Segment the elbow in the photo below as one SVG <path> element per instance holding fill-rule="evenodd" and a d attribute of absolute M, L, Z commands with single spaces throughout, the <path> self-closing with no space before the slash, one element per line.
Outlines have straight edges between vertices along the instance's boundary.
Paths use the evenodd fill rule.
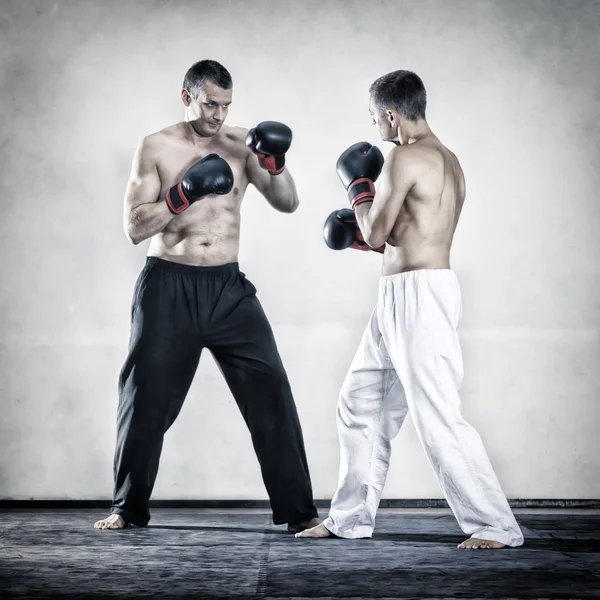
<path fill-rule="evenodd" d="M 137 212 L 134 210 L 124 215 L 123 225 L 126 238 L 133 245 L 137 245 L 149 237 L 147 230 L 141 221 Z"/>
<path fill-rule="evenodd" d="M 368 231 L 363 233 L 363 237 L 365 241 L 371 248 L 376 249 L 386 244 L 389 235 L 385 234 L 383 231 L 375 229 L 371 229 Z"/>
<path fill-rule="evenodd" d="M 125 223 L 124 232 L 125 230 L 125 235 L 130 244 L 134 245 L 138 245 L 143 239 L 143 238 L 130 223 Z"/>
<path fill-rule="evenodd" d="M 295 212 L 299 206 L 299 202 L 298 197 L 294 196 L 290 198 L 280 197 L 266 196 L 270 204 L 280 212 L 290 214 Z"/>
<path fill-rule="evenodd" d="M 294 213 L 298 208 L 299 206 L 299 199 L 296 190 L 294 189 L 289 199 L 288 207 L 286 212 L 290 213 Z"/>
<path fill-rule="evenodd" d="M 137 246 L 142 240 L 141 238 L 136 238 L 132 236 L 128 235 L 126 236 L 131 245 Z"/>

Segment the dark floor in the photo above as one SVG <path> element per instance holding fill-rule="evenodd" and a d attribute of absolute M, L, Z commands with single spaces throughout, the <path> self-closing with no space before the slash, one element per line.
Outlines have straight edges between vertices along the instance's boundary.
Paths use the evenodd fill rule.
<path fill-rule="evenodd" d="M 464 538 L 448 510 L 380 510 L 373 540 L 299 540 L 272 524 L 266 511 L 156 509 L 149 528 L 118 531 L 97 531 L 92 528 L 93 521 L 106 513 L 84 510 L 0 510 L 0 598 L 191 598 L 503 598 L 600 598 L 600 511 L 571 510 L 515 511 L 527 541 L 522 548 L 493 551 L 461 551 L 455 547 Z"/>

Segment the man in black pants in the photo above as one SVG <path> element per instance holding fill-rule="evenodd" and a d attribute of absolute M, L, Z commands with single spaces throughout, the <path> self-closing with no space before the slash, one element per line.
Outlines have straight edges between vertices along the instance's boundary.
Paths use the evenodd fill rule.
<path fill-rule="evenodd" d="M 117 441 L 114 468 L 115 486 L 111 515 L 93 525 L 99 529 L 119 529 L 128 524 L 146 526 L 150 518 L 148 504 L 157 474 L 164 435 L 178 415 L 195 374 L 203 347 L 208 348 L 213 354 L 249 428 L 271 504 L 274 524 L 288 523 L 288 529 L 295 533 L 319 523 L 314 505 L 302 433 L 290 386 L 269 324 L 252 284 L 238 268 L 240 207 L 246 188 L 251 182 L 277 211 L 293 213 L 299 203 L 293 179 L 285 166 L 285 154 L 291 143 L 291 130 L 282 123 L 264 121 L 251 130 L 223 125 L 232 99 L 232 81 L 229 72 L 216 61 L 204 60 L 193 65 L 185 75 L 181 96 L 185 109 L 185 120 L 144 138 L 137 149 L 125 197 L 124 224 L 127 236 L 134 245 L 151 237 L 147 261 L 134 289 L 129 353 L 120 375 Z"/>

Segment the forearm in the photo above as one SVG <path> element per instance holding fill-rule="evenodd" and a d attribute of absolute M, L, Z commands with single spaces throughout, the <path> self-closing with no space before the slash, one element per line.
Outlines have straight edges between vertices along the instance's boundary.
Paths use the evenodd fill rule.
<path fill-rule="evenodd" d="M 162 231 L 167 224 L 176 216 L 170 211 L 165 201 L 159 201 L 140 205 L 135 208 L 127 215 L 124 225 L 126 235 L 130 242 L 136 245 Z"/>
<path fill-rule="evenodd" d="M 267 199 L 273 207 L 282 212 L 292 213 L 298 208 L 299 202 L 295 185 L 292 177 L 287 168 L 278 175 L 271 175 L 267 195 Z"/>
<path fill-rule="evenodd" d="M 373 204 L 372 202 L 364 202 L 356 206 L 355 213 L 357 223 L 365 241 L 370 247 L 378 247 L 384 244 L 386 240 L 382 242 L 379 240 L 374 240 L 381 243 L 374 244 L 370 242 L 373 235 L 373 224 L 370 215 Z"/>

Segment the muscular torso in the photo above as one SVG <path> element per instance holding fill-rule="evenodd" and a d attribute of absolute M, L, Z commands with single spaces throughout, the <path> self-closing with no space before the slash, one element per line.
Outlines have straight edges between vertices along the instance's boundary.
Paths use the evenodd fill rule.
<path fill-rule="evenodd" d="M 412 149 L 419 164 L 419 173 L 416 182 L 406 197 L 387 243 L 383 260 L 382 275 L 389 275 L 412 270 L 450 268 L 449 258 L 452 241 L 465 198 L 465 185 L 463 172 L 456 156 L 441 144 L 437 138 L 431 137 L 412 144 Z"/>
<path fill-rule="evenodd" d="M 194 203 L 182 213 L 174 217 L 163 230 L 152 238 L 147 255 L 182 263 L 203 266 L 219 265 L 238 261 L 241 202 L 249 182 L 246 172 L 246 164 L 250 151 L 244 142 L 247 129 L 223 126 L 207 145 L 197 146 L 187 123 L 180 123 L 154 134 L 160 136 L 157 165 L 161 186 L 158 202 L 163 202 L 168 189 L 177 184 L 188 168 L 208 154 L 215 153 L 227 161 L 234 175 L 234 185 L 230 193 L 225 195 L 211 195 Z"/>

